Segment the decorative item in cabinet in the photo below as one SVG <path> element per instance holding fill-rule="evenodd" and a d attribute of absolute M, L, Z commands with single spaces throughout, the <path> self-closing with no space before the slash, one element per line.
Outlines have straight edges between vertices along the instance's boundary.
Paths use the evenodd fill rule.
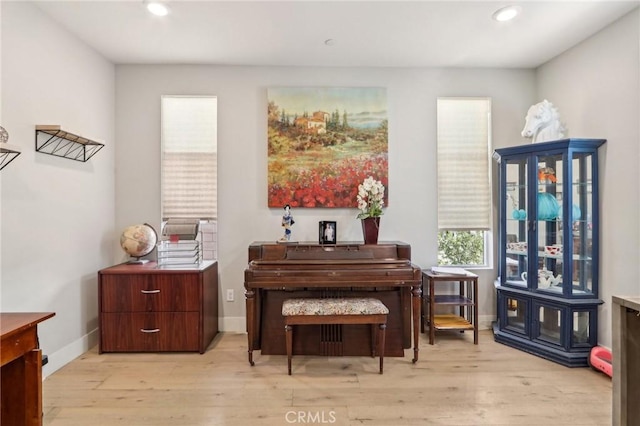
<path fill-rule="evenodd" d="M 176 241 L 164 240 L 159 243 L 157 247 L 158 265 L 162 267 L 179 267 L 193 265 L 197 265 L 202 261 L 200 241 L 196 240 L 182 240 Z"/>
<path fill-rule="evenodd" d="M 599 299 L 599 217 L 598 148 L 607 141 L 600 139 L 565 139 L 561 140 L 496 149 L 494 155 L 499 164 L 500 219 L 499 224 L 499 276 L 495 283 L 497 294 L 497 320 L 494 326 L 494 336 L 497 341 L 570 367 L 586 366 L 591 348 L 597 344 L 598 306 L 604 302 Z M 516 209 L 526 215 L 513 214 Z"/>
<path fill-rule="evenodd" d="M 87 161 L 101 149 L 104 147 L 104 144 L 61 130 L 60 126 L 56 125 L 36 125 L 36 138 L 35 143 L 37 152 L 61 157 L 83 162 Z"/>

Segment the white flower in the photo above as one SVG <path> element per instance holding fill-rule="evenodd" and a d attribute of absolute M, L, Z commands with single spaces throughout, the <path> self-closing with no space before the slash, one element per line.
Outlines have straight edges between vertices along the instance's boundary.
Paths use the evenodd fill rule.
<path fill-rule="evenodd" d="M 356 216 L 360 219 L 371 217 L 380 217 L 383 213 L 382 208 L 384 204 L 384 194 L 385 188 L 380 181 L 375 180 L 371 175 L 363 181 L 363 183 L 359 185 L 357 197 L 358 208 L 361 212 Z"/>

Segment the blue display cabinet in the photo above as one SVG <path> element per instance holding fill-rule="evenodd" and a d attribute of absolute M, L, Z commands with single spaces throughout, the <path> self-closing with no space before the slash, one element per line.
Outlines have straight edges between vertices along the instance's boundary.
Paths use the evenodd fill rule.
<path fill-rule="evenodd" d="M 496 341 L 571 367 L 586 366 L 589 352 L 597 343 L 598 306 L 604 302 L 599 299 L 599 223 L 598 148 L 605 143 L 605 139 L 564 139 L 561 140 L 496 149 L 493 155 L 499 166 L 499 214 L 498 251 L 499 275 L 495 283 L 497 294 L 497 320 L 493 328 Z"/>

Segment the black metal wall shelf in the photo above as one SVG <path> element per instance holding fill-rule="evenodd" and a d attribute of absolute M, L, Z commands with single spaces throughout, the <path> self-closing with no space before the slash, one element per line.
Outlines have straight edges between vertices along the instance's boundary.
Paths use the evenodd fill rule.
<path fill-rule="evenodd" d="M 0 171 L 5 167 L 19 155 L 20 155 L 20 151 L 15 149 L 9 148 L 6 144 L 2 143 L 4 144 L 0 144 Z"/>
<path fill-rule="evenodd" d="M 36 151 L 47 154 L 61 157 L 83 162 L 87 161 L 101 149 L 104 147 L 104 144 L 61 130 L 59 125 L 36 125 Z"/>

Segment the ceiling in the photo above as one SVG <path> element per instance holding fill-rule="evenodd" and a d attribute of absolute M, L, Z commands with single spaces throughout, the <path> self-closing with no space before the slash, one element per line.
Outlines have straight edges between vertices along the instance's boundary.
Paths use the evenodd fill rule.
<path fill-rule="evenodd" d="M 474 67 L 535 68 L 595 33 L 639 5 L 640 1 L 505 1 L 360 1 L 356 0 L 312 1 L 299 0 L 279 1 L 191 1 L 173 0 L 168 3 L 171 13 L 164 17 L 150 16 L 141 0 L 106 1 L 44 1 L 36 3 L 43 11 L 112 62 L 119 64 L 197 64 L 273 66 L 423 67 Z M 510 22 L 497 22 L 491 18 L 496 10 L 508 4 L 518 4 L 522 13 Z M 333 45 L 324 44 L 327 39 L 333 39 Z"/>

